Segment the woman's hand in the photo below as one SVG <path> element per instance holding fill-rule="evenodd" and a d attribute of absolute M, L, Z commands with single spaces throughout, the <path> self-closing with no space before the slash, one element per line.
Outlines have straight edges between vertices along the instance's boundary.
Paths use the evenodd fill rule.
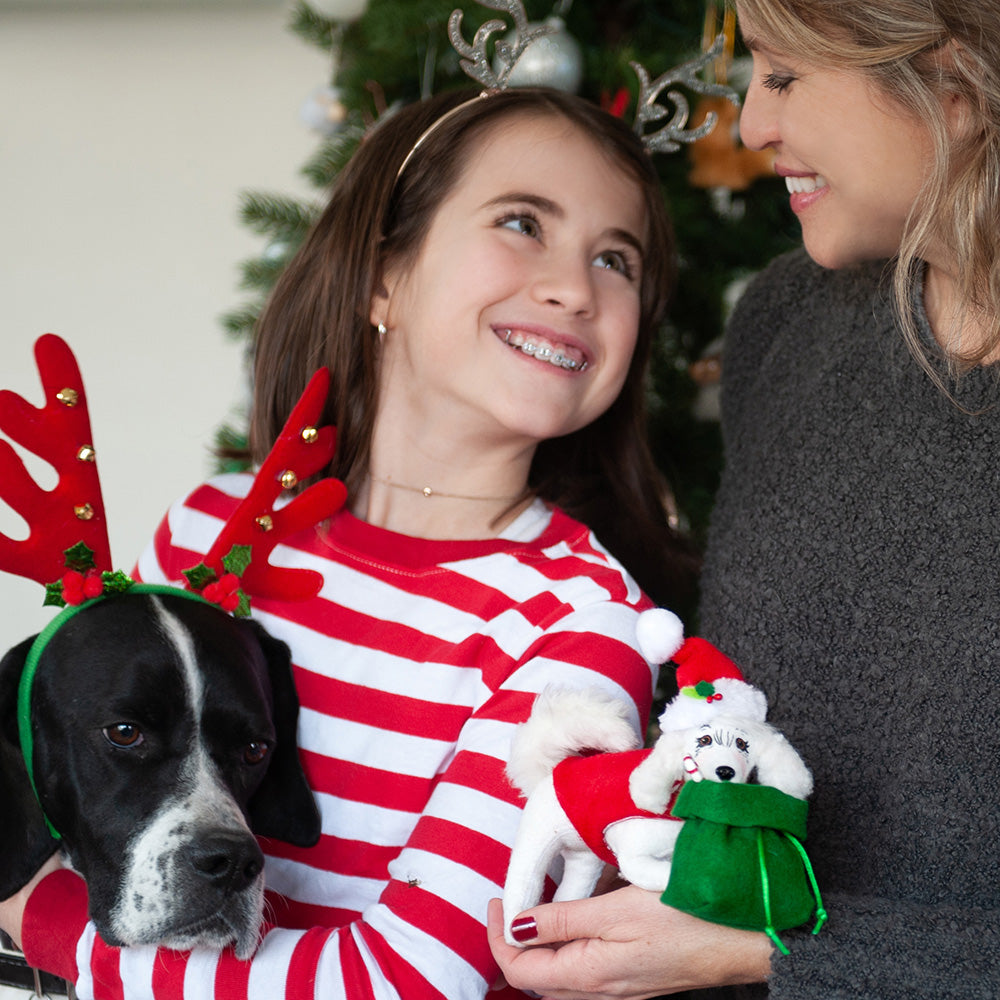
<path fill-rule="evenodd" d="M 662 904 L 656 893 L 630 886 L 585 900 L 548 904 L 532 908 L 519 917 L 535 919 L 536 933 L 525 948 L 512 947 L 504 940 L 501 902 L 493 899 L 490 904 L 488 932 L 491 948 L 508 984 L 558 1000 L 638 1000 L 687 989 L 760 982 L 769 975 L 772 944 L 765 934 L 739 930 L 705 922 Z"/>
<path fill-rule="evenodd" d="M 17 947 L 21 948 L 22 919 L 27 901 L 34 889 L 43 878 L 62 867 L 60 855 L 56 853 L 49 858 L 30 881 L 11 897 L 0 902 L 0 928 L 11 937 Z"/>

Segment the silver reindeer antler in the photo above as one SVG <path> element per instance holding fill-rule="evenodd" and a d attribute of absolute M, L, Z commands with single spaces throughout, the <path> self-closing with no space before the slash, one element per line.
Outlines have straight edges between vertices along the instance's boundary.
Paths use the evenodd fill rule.
<path fill-rule="evenodd" d="M 507 25 L 502 21 L 494 19 L 486 22 L 477 31 L 471 45 L 465 42 L 461 29 L 463 13 L 460 9 L 453 10 L 448 23 L 449 37 L 454 48 L 461 57 L 460 65 L 466 75 L 482 84 L 487 91 L 505 89 L 510 75 L 520 57 L 532 42 L 555 31 L 556 27 L 545 22 L 530 29 L 524 5 L 518 0 L 476 0 L 480 5 L 509 14 L 514 19 L 515 31 L 513 44 L 501 39 L 496 42 L 496 52 L 499 70 L 495 72 L 486 54 L 487 41 L 492 34 L 506 29 Z"/>
<path fill-rule="evenodd" d="M 719 34 L 710 49 L 698 57 L 666 72 L 651 83 L 647 72 L 643 66 L 635 62 L 630 63 L 639 77 L 640 89 L 634 129 L 651 152 L 673 152 L 679 149 L 681 143 L 691 143 L 709 134 L 715 126 L 717 119 L 716 112 L 709 112 L 704 122 L 697 129 L 685 130 L 690 110 L 686 97 L 679 91 L 671 90 L 665 95 L 674 105 L 672 119 L 656 132 L 645 133 L 646 124 L 662 120 L 669 113 L 668 109 L 655 103 L 664 89 L 672 85 L 681 84 L 702 95 L 725 97 L 738 106 L 740 102 L 737 92 L 725 84 L 707 83 L 698 75 L 707 64 L 721 56 L 726 36 Z"/>

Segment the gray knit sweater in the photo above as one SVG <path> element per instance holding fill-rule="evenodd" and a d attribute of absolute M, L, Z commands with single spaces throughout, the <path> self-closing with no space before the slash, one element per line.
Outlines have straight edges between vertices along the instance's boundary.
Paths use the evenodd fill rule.
<path fill-rule="evenodd" d="M 817 938 L 802 931 L 784 935 L 792 955 L 773 960 L 772 1000 L 997 1000 L 1000 996 L 1000 411 L 995 371 L 979 368 L 962 380 L 956 395 L 970 416 L 937 389 L 905 349 L 879 278 L 884 264 L 840 272 L 823 271 L 798 251 L 777 260 L 750 286 L 731 320 L 722 397 L 727 466 L 714 515 L 703 586 L 702 633 L 731 655 L 770 698 L 770 716 L 805 757 L 815 776 L 807 844 L 831 919 Z"/>

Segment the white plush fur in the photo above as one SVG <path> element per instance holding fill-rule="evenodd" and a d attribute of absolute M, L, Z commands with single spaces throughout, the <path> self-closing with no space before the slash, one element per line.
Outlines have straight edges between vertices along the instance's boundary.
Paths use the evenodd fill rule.
<path fill-rule="evenodd" d="M 577 747 L 601 748 L 593 733 L 617 735 L 624 709 L 599 692 L 545 691 L 539 698 L 539 709 L 516 735 L 511 769 L 526 783 L 515 782 L 528 798 L 515 842 L 504 890 L 505 935 L 509 943 L 519 945 L 509 931 L 514 916 L 539 902 L 546 873 L 558 857 L 563 860 L 563 872 L 554 900 L 585 898 L 593 892 L 604 865 L 584 843 L 556 798 L 550 770 Z M 662 735 L 651 752 L 629 777 L 629 791 L 637 808 L 662 813 L 673 793 L 684 779 L 751 781 L 771 785 L 799 798 L 806 798 L 812 789 L 812 777 L 788 741 L 770 725 L 751 719 L 721 716 L 708 723 Z M 646 889 L 662 892 L 668 882 L 673 849 L 683 822 L 666 818 L 632 817 L 612 823 L 604 831 L 605 842 L 616 858 L 623 878 Z M 695 775 L 685 771 L 685 756 L 694 761 Z"/>

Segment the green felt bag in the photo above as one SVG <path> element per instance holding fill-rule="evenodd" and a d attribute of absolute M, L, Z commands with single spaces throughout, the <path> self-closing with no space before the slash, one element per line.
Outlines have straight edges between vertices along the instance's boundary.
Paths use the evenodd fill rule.
<path fill-rule="evenodd" d="M 826 918 L 815 877 L 802 843 L 806 835 L 807 803 L 768 786 L 702 781 L 686 781 L 679 794 L 671 815 L 685 820 L 676 843 L 669 882 L 661 897 L 663 903 L 711 922 L 744 929 L 765 931 L 784 954 L 787 950 L 775 932 L 802 925 L 816 912 L 817 920 L 812 933 L 818 933 Z"/>

